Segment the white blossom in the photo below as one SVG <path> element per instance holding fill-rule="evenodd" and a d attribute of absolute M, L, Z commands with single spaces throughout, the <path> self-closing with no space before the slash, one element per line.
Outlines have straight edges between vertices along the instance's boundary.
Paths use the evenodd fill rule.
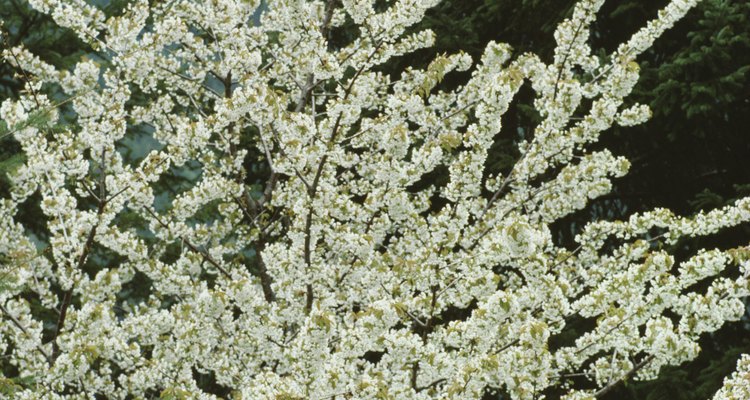
<path fill-rule="evenodd" d="M 577 248 L 568 249 L 552 240 L 550 225 L 611 191 L 612 180 L 627 174 L 631 162 L 607 150 L 592 147 L 612 125 L 632 126 L 652 116 L 648 106 L 626 102 L 640 74 L 636 58 L 698 2 L 675 0 L 605 60 L 588 46 L 590 27 L 604 0 L 582 0 L 554 33 L 557 45 L 551 65 L 530 53 L 514 57 L 509 44 L 489 43 L 477 64 L 466 53 L 439 55 L 424 69 L 409 67 L 394 78 L 376 67 L 435 43 L 434 33 L 411 29 L 437 1 L 397 0 L 380 7 L 370 0 L 272 0 L 258 25 L 251 22 L 259 1 L 132 1 L 120 15 L 110 17 L 84 1 L 34 0 L 31 5 L 77 35 L 97 54 L 64 71 L 44 63 L 22 47 L 3 50 L 5 61 L 32 73 L 21 98 L 2 102 L 0 116 L 21 146 L 25 161 L 12 175 L 11 198 L 0 200 L 0 362 L 27 379 L 14 398 L 219 398 L 202 386 L 205 379 L 237 398 L 331 398 L 476 399 L 488 392 L 506 392 L 514 399 L 537 399 L 545 392 L 566 393 L 564 399 L 590 399 L 625 378 L 653 379 L 662 367 L 695 359 L 701 334 L 714 331 L 744 313 L 742 299 L 748 295 L 748 248 L 702 250 L 680 262 L 660 247 L 750 221 L 750 197 L 696 216 L 680 217 L 663 208 L 637 214 L 624 221 L 593 220 L 576 235 Z M 532 138 L 518 145 L 519 156 L 511 170 L 492 174 L 484 168 L 514 96 L 527 82 L 535 93 L 534 105 L 541 117 Z M 47 238 L 38 248 L 20 218 L 18 206 L 36 199 Z M 748 360 L 745 356 L 716 399 L 747 399 Z M 128 158 L 119 151 L 138 128 L 148 132 L 156 144 L 141 158 Z M 464 85 L 447 91 L 439 82 L 453 71 L 472 71 Z M 353 23 L 352 40 L 335 48 L 329 42 L 331 31 Z M 552 347 L 571 330 L 571 320 L 592 321 L 576 338 Z M 50 82 L 59 84 L 68 99 L 56 104 L 46 94 Z M 572 375 L 591 381 L 587 389 L 570 388 Z M 446 170 L 444 183 L 428 179 Z"/>

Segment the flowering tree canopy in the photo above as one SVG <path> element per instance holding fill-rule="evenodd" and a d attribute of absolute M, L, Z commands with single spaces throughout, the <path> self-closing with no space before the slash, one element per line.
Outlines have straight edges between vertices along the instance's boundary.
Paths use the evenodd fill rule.
<path fill-rule="evenodd" d="M 121 15 L 109 16 L 82 0 L 29 0 L 32 6 L 74 32 L 92 51 L 70 70 L 57 69 L 20 46 L 3 50 L 4 61 L 18 69 L 26 89 L 19 99 L 3 101 L 0 111 L 5 133 L 21 145 L 24 161 L 11 176 L 10 196 L 0 202 L 0 389 L 18 399 L 160 398 L 171 399 L 478 399 L 497 392 L 516 399 L 601 397 L 624 379 L 653 379 L 662 367 L 684 363 L 699 354 L 698 337 L 742 316 L 749 291 L 750 248 L 705 249 L 678 262 L 667 250 L 682 238 L 708 235 L 750 220 L 750 199 L 691 217 L 680 217 L 663 208 L 632 216 L 628 221 L 592 221 L 576 236 L 577 248 L 554 243 L 548 226 L 610 191 L 611 179 L 627 174 L 629 162 L 596 145 L 601 134 L 614 125 L 631 126 L 649 119 L 649 107 L 626 101 L 638 78 L 637 57 L 696 4 L 698 0 L 672 0 L 656 17 L 605 58 L 588 47 L 589 28 L 604 0 L 582 0 L 555 31 L 556 51 L 549 65 L 533 54 L 514 54 L 507 44 L 489 43 L 480 61 L 462 53 L 439 55 L 424 69 L 408 68 L 396 76 L 382 72 L 389 60 L 432 45 L 433 33 L 412 29 L 438 0 L 272 0 L 256 25 L 259 0 L 133 0 Z M 519 147 L 520 156 L 510 171 L 489 171 L 485 165 L 510 103 L 522 87 L 530 86 L 541 122 Z M 716 399 L 739 399 L 748 396 L 748 361 L 745 356 Z M 156 145 L 141 158 L 124 154 L 122 144 L 137 132 L 148 132 Z M 43 230 L 34 233 L 18 218 L 18 209 L 36 206 Z M 440 84 L 446 73 L 471 71 L 464 85 L 449 89 Z M 194 176 L 164 202 L 163 188 L 187 173 Z M 354 33 L 343 44 L 331 39 L 343 27 Z"/>

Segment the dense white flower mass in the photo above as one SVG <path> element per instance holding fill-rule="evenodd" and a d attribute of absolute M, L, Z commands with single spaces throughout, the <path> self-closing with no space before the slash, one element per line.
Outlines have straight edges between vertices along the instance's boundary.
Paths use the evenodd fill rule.
<path fill-rule="evenodd" d="M 133 0 L 122 14 L 109 17 L 82 0 L 29 0 L 32 5 L 78 35 L 99 58 L 84 58 L 71 70 L 57 70 L 20 46 L 3 50 L 4 61 L 28 73 L 23 97 L 1 103 L 0 116 L 24 151 L 25 163 L 12 175 L 11 197 L 0 201 L 0 364 L 17 373 L 0 379 L 14 399 L 219 399 L 478 399 L 488 393 L 507 393 L 512 399 L 592 399 L 607 393 L 621 380 L 655 378 L 661 368 L 696 358 L 699 337 L 741 317 L 749 290 L 750 249 L 706 249 L 679 263 L 665 249 L 684 237 L 708 235 L 750 220 L 750 198 L 687 219 L 660 208 L 622 221 L 595 221 L 580 230 L 575 250 L 554 243 L 548 226 L 611 190 L 611 179 L 628 173 L 629 161 L 593 144 L 614 124 L 629 126 L 644 122 L 652 114 L 647 106 L 625 102 L 640 74 L 636 58 L 698 2 L 675 0 L 606 59 L 596 55 L 588 45 L 589 27 L 605 0 L 582 0 L 555 33 L 557 48 L 549 66 L 534 54 L 514 55 L 508 44 L 490 43 L 478 63 L 465 54 L 439 55 L 426 69 L 408 68 L 395 77 L 377 68 L 394 58 L 432 45 L 434 33 L 411 30 L 435 0 L 270 0 L 259 25 L 252 22 L 260 0 Z M 511 102 L 524 84 L 533 89 L 541 122 L 519 147 L 520 157 L 506 174 L 489 173 L 484 166 Z M 747 399 L 749 364 L 745 356 L 716 399 Z M 125 158 L 121 146 L 137 129 L 150 131 L 157 145 L 141 158 Z M 45 246 L 20 223 L 18 209 L 35 201 L 47 236 Z M 160 188 L 184 176 L 187 170 L 195 175 L 161 207 Z M 442 78 L 453 71 L 472 71 L 467 83 L 453 89 L 439 89 Z M 333 45 L 331 34 L 345 26 L 352 32 L 346 43 Z M 67 94 L 64 102 L 49 96 L 53 85 Z"/>
<path fill-rule="evenodd" d="M 750 398 L 750 355 L 743 355 L 737 365 L 737 371 L 733 373 L 731 377 L 727 377 L 724 382 L 724 386 L 715 395 L 714 400 L 738 400 Z"/>

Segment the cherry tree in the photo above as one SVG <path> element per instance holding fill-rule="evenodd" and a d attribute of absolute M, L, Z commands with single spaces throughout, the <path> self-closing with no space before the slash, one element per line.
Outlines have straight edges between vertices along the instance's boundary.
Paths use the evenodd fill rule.
<path fill-rule="evenodd" d="M 556 49 L 549 65 L 534 54 L 515 54 L 508 44 L 489 43 L 479 61 L 464 53 L 439 55 L 424 69 L 408 68 L 396 76 L 383 72 L 389 61 L 432 45 L 434 35 L 413 28 L 438 0 L 270 0 L 256 25 L 259 0 L 133 0 L 120 15 L 110 16 L 83 0 L 29 0 L 30 4 L 79 37 L 92 51 L 71 70 L 57 69 L 20 46 L 3 50 L 4 61 L 17 68 L 27 90 L 0 106 L 6 134 L 21 145 L 25 161 L 12 175 L 11 197 L 0 200 L 0 386 L 15 399 L 160 398 L 177 399 L 477 399 L 494 394 L 515 399 L 591 399 L 601 397 L 625 379 L 654 379 L 662 367 L 684 363 L 698 356 L 700 336 L 744 315 L 749 288 L 750 248 L 706 249 L 679 261 L 667 251 L 682 238 L 709 235 L 750 220 L 750 199 L 686 218 L 659 208 L 622 221 L 594 220 L 580 230 L 573 249 L 554 242 L 549 226 L 611 190 L 611 180 L 627 173 L 630 163 L 596 144 L 612 125 L 633 126 L 650 118 L 649 107 L 626 100 L 638 78 L 637 57 L 696 4 L 698 0 L 675 0 L 606 58 L 589 48 L 589 28 L 604 0 L 582 0 L 555 31 Z M 531 87 L 540 122 L 518 148 L 520 156 L 507 172 L 485 168 L 507 110 L 522 87 Z M 148 131 L 157 144 L 143 157 L 126 157 L 121 148 L 136 130 Z M 747 356 L 716 399 L 747 397 Z M 160 204 L 163 187 L 187 170 L 196 172 L 188 185 Z M 17 213 L 33 203 L 45 232 L 32 234 Z M 440 85 L 446 74 L 465 71 L 469 77 L 457 88 Z M 142 296 L 127 295 L 136 285 Z"/>

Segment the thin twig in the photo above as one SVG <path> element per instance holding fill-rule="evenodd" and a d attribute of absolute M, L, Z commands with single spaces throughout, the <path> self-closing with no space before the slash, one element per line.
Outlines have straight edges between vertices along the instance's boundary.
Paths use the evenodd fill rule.
<path fill-rule="evenodd" d="M 595 398 L 600 398 L 608 393 L 618 386 L 621 383 L 626 381 L 635 375 L 639 370 L 643 368 L 652 361 L 656 356 L 652 354 L 646 357 L 638 363 L 630 370 L 624 375 L 618 379 L 610 381 L 606 386 L 597 391 L 594 395 Z"/>
<path fill-rule="evenodd" d="M 81 270 L 86 262 L 94 243 L 96 232 L 107 204 L 106 173 L 105 167 L 106 157 L 106 149 L 103 149 L 101 157 L 100 166 L 99 195 L 96 196 L 99 200 L 97 211 L 97 220 L 90 229 L 85 243 L 74 270 Z M 53 347 L 52 362 L 54 363 L 60 351 L 57 339 L 64 328 L 68 309 L 72 302 L 74 288 L 72 285 L 64 294 L 54 335 L 51 340 Z"/>
<path fill-rule="evenodd" d="M 28 331 L 19 320 L 6 309 L 2 303 L 0 303 L 0 311 L 10 319 L 12 323 L 24 333 L 28 338 L 33 338 Z M 53 363 L 53 360 L 49 353 L 48 354 L 38 343 L 35 347 L 46 359 L 50 365 Z"/>

